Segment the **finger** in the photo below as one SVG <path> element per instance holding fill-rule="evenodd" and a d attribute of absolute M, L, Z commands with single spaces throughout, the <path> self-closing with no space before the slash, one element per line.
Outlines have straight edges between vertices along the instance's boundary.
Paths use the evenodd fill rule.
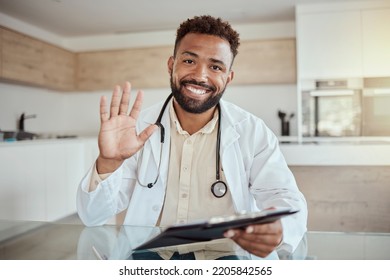
<path fill-rule="evenodd" d="M 246 228 L 246 232 L 248 233 L 263 234 L 282 234 L 283 228 L 280 220 L 276 220 L 276 221 L 270 223 L 262 224 L 257 224 L 251 225 Z"/>
<path fill-rule="evenodd" d="M 136 99 L 134 103 L 130 112 L 130 116 L 135 119 L 137 119 L 141 110 L 143 99 L 143 91 L 138 91 Z"/>
<path fill-rule="evenodd" d="M 102 123 L 109 120 L 109 115 L 107 109 L 107 100 L 106 96 L 101 96 L 100 101 L 100 117 L 101 123 Z"/>
<path fill-rule="evenodd" d="M 118 86 L 115 86 L 112 96 L 110 110 L 110 116 L 113 117 L 117 116 L 118 114 L 120 102 L 121 97 L 120 94 L 120 86 L 116 85 Z"/>
<path fill-rule="evenodd" d="M 244 241 L 251 242 L 257 244 L 262 244 L 275 247 L 281 242 L 282 238 L 282 234 L 276 233 L 256 233 L 253 231 L 248 232 L 248 230 L 230 230 L 226 232 L 225 237 L 231 238 L 232 239 L 236 241 L 241 240 L 239 241 Z"/>
<path fill-rule="evenodd" d="M 154 124 L 152 124 L 146 128 L 138 135 L 139 139 L 139 142 L 143 145 L 158 128 L 158 126 Z"/>
<path fill-rule="evenodd" d="M 129 104 L 130 98 L 130 94 L 131 86 L 129 82 L 126 82 L 124 87 L 120 103 L 119 114 L 122 115 L 127 115 Z"/>
<path fill-rule="evenodd" d="M 261 257 L 265 257 L 269 255 L 275 248 L 275 246 L 264 243 L 259 243 L 243 239 L 237 239 L 239 240 L 234 240 L 238 245 L 247 251 L 253 254 Z"/>
<path fill-rule="evenodd" d="M 252 254 L 254 254 L 261 257 L 265 257 L 271 253 L 275 248 L 274 242 L 270 242 L 269 238 L 265 236 L 259 236 L 256 239 L 254 234 L 248 234 L 244 231 L 238 230 L 230 230 L 226 232 L 225 237 L 229 237 L 241 247 Z"/>

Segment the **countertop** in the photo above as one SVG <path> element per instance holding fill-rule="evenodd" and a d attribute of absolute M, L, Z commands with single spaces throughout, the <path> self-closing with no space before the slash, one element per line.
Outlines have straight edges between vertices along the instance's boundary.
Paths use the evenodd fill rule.
<path fill-rule="evenodd" d="M 281 136 L 280 141 L 280 147 L 289 165 L 308 166 L 312 165 L 319 166 L 328 165 L 375 166 L 390 166 L 390 138 L 360 138 L 338 139 L 308 139 L 300 143 L 293 137 L 286 138 Z M 78 137 L 72 138 L 59 139 L 55 138 L 47 139 L 27 140 L 12 142 L 0 142 L 0 148 L 24 148 L 30 145 L 60 145 L 66 143 L 77 143 L 97 146 L 97 137 Z"/>

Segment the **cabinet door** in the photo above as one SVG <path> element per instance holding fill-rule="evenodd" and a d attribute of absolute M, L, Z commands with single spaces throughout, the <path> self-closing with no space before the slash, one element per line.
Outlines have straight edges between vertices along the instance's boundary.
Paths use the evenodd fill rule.
<path fill-rule="evenodd" d="M 126 81 L 130 81 L 134 87 L 143 88 L 169 87 L 169 76 L 167 68 L 168 57 L 172 55 L 173 47 L 162 47 L 157 47 L 133 49 L 108 51 L 77 53 L 77 89 L 82 90 L 111 90 L 117 84 L 121 85 Z"/>
<path fill-rule="evenodd" d="M 0 190 L 0 219 L 17 220 L 45 220 L 45 204 L 46 200 L 45 193 L 45 179 L 42 171 L 44 168 L 44 159 L 39 156 L 43 154 L 44 148 L 38 145 L 34 146 L 12 145 L 11 143 L 10 147 L 0 149 L 0 159 L 1 157 L 0 170 L 1 181 Z"/>
<path fill-rule="evenodd" d="M 233 84 L 239 84 L 243 85 L 250 84 L 296 84 L 296 56 L 295 39 L 280 39 L 278 40 L 245 41 L 241 43 L 238 54 L 233 66 L 235 73 Z"/>
<path fill-rule="evenodd" d="M 390 76 L 390 9 L 385 9 L 381 10 L 372 10 L 362 11 L 363 42 L 363 54 L 364 76 L 369 77 L 379 77 Z"/>
<path fill-rule="evenodd" d="M 36 85 L 44 85 L 43 67 L 42 42 L 21 34 L 4 29 L 2 32 L 2 75 L 1 73 L 2 78 L 8 79 L 16 81 L 30 83 Z"/>
<path fill-rule="evenodd" d="M 50 88 L 68 91 L 74 90 L 75 84 L 75 54 L 57 47 L 47 44 L 43 44 L 43 55 L 44 67 L 43 65 L 45 87 L 46 86 Z"/>
<path fill-rule="evenodd" d="M 358 77 L 362 76 L 361 19 L 361 15 L 360 11 L 348 11 L 346 12 L 331 12 L 299 15 L 297 19 L 298 59 L 298 69 L 300 78 L 308 79 L 329 78 L 339 78 Z"/>

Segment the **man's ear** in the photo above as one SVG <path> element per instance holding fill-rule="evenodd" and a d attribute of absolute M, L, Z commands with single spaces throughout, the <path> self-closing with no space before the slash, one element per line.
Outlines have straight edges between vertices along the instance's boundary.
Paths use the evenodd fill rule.
<path fill-rule="evenodd" d="M 172 56 L 170 56 L 167 62 L 168 70 L 169 74 L 171 75 L 173 71 L 174 57 Z"/>
<path fill-rule="evenodd" d="M 229 73 L 228 79 L 227 80 L 227 84 L 228 84 L 233 80 L 234 76 L 234 72 L 232 69 Z"/>

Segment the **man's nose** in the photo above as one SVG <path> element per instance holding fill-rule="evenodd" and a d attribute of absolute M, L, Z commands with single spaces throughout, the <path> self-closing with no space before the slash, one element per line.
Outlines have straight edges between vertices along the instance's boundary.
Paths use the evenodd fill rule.
<path fill-rule="evenodd" d="M 193 76 L 194 74 L 193 78 L 198 81 L 207 82 L 208 78 L 208 67 L 205 65 L 199 64 L 195 67 L 194 71 Z"/>

